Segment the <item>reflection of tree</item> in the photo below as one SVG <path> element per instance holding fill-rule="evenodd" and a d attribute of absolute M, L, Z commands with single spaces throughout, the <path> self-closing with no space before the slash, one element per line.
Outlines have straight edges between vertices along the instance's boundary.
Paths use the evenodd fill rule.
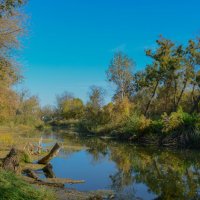
<path fill-rule="evenodd" d="M 127 186 L 131 185 L 133 183 L 134 179 L 131 173 L 124 173 L 123 171 L 119 170 L 116 174 L 112 175 L 110 175 L 110 178 L 112 182 L 111 188 L 116 191 L 121 191 Z"/>
<path fill-rule="evenodd" d="M 111 184 L 111 188 L 115 190 L 119 198 L 122 196 L 126 199 L 134 199 L 134 188 L 136 183 L 142 183 L 146 185 L 150 191 L 157 195 L 157 199 L 169 200 L 174 199 L 187 200 L 200 199 L 200 153 L 188 151 L 178 151 L 162 150 L 147 148 L 143 148 L 126 144 L 121 144 L 114 142 L 109 142 L 93 138 L 88 139 L 73 138 L 65 139 L 65 144 L 79 146 L 88 146 L 88 154 L 92 155 L 94 161 L 96 162 L 109 156 L 112 161 L 116 163 L 117 169 L 117 173 L 110 175 Z"/>
<path fill-rule="evenodd" d="M 200 178 L 200 169 L 199 171 L 200 162 L 198 161 L 200 154 L 198 154 L 198 159 L 191 153 L 183 154 L 185 153 L 175 153 L 171 151 L 164 151 L 148 150 L 141 148 L 132 148 L 126 145 L 120 145 L 117 147 L 111 147 L 111 159 L 117 163 L 119 170 L 115 175 L 111 177 L 112 183 L 112 187 L 119 189 L 120 188 L 122 189 L 126 186 L 133 184 L 134 180 L 138 183 L 143 183 L 147 185 L 151 191 L 158 195 L 158 199 L 195 199 L 200 198 L 197 194 L 200 183 L 199 176 Z M 132 174 L 134 174 L 134 179 L 132 177 Z"/>
<path fill-rule="evenodd" d="M 90 148 L 86 151 L 91 154 L 93 158 L 93 162 L 95 163 L 100 161 L 107 156 L 109 152 L 108 153 L 108 148 L 107 143 L 105 143 L 100 140 L 94 138 L 88 141 L 87 142 L 87 146 Z"/>

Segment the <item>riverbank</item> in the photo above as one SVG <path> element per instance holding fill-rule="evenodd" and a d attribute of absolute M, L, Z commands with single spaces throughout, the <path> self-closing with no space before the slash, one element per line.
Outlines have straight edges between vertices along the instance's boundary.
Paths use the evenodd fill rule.
<path fill-rule="evenodd" d="M 109 196 L 111 193 L 108 191 L 100 191 L 82 192 L 72 189 L 62 188 L 58 188 L 47 186 L 42 186 L 38 184 L 34 180 L 20 174 L 24 169 L 28 169 L 36 171 L 44 167 L 46 165 L 40 165 L 35 162 L 45 155 L 47 152 L 42 152 L 38 154 L 29 155 L 29 158 L 21 162 L 20 163 L 20 171 L 17 175 L 11 172 L 7 172 L 0 168 L 1 172 L 0 173 L 0 199 L 13 200 L 26 200 L 30 199 L 39 200 L 57 200 L 55 199 L 62 200 L 66 199 L 73 200 L 83 200 L 94 199 L 97 197 L 105 196 L 105 195 Z M 3 160 L 8 154 L 12 147 L 14 147 L 19 150 L 24 151 L 24 147 L 29 143 L 34 144 L 38 144 L 41 138 L 41 134 L 39 132 L 31 131 L 31 129 L 22 129 L 18 127 L 14 128 L 6 127 L 0 127 L 0 167 Z M 43 143 L 50 149 L 55 140 L 51 139 L 43 139 Z M 81 147 L 77 147 L 72 150 L 76 150 Z M 13 189 L 17 186 L 17 190 Z"/>
<path fill-rule="evenodd" d="M 189 114 L 185 112 L 180 108 L 177 112 L 172 112 L 170 115 L 164 114 L 160 118 L 156 119 L 149 119 L 142 115 L 132 115 L 128 117 L 123 118 L 119 121 L 111 121 L 110 123 L 106 122 L 105 124 L 92 123 L 90 118 L 86 119 L 74 120 L 62 120 L 54 121 L 49 124 L 53 130 L 61 132 L 68 132 L 68 135 L 74 135 L 82 137 L 91 137 L 104 138 L 136 144 L 144 146 L 149 146 L 162 147 L 182 149 L 200 149 L 200 118 L 198 114 Z"/>
<path fill-rule="evenodd" d="M 131 199 L 129 200 L 140 199 L 146 200 L 153 199 L 200 199 L 199 188 L 200 186 L 198 181 L 200 165 L 200 155 L 199 151 L 189 150 L 171 149 L 167 148 L 145 147 L 125 142 L 114 141 L 107 138 L 87 137 L 87 138 L 68 135 L 68 131 L 60 133 L 58 132 L 46 134 L 46 138 L 57 138 L 58 141 L 64 141 L 66 147 L 60 153 L 59 157 L 52 160 L 53 172 L 60 177 L 66 178 L 64 177 L 80 178 L 87 181 L 84 184 L 68 186 L 80 191 L 87 191 L 101 189 L 108 189 L 113 190 L 116 199 Z M 72 146 L 76 147 L 76 151 L 69 150 Z"/>

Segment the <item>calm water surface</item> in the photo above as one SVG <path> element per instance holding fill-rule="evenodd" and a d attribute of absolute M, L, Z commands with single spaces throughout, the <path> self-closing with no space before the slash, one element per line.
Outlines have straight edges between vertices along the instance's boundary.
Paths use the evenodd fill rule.
<path fill-rule="evenodd" d="M 69 178 L 81 180 L 85 180 L 85 184 L 66 185 L 66 187 L 74 188 L 81 191 L 100 190 L 114 190 L 116 194 L 116 199 L 141 199 L 145 200 L 156 199 L 168 199 L 166 200 L 176 199 L 193 200 L 200 199 L 200 153 L 196 151 L 178 151 L 143 148 L 137 146 L 115 142 L 111 142 L 99 139 L 92 138 L 88 139 L 80 139 L 72 137 L 66 137 L 64 134 L 60 135 L 44 135 L 49 138 L 55 138 L 64 143 L 64 145 L 58 156 L 51 161 L 55 175 L 60 178 Z"/>

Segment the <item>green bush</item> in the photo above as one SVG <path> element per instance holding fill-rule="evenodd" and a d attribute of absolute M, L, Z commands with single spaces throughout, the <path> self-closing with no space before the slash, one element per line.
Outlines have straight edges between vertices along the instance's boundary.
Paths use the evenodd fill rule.
<path fill-rule="evenodd" d="M 161 134 L 163 129 L 163 121 L 160 119 L 156 120 L 152 120 L 150 125 L 149 130 L 152 134 Z"/>
<path fill-rule="evenodd" d="M 125 133 L 137 136 L 138 134 L 143 133 L 148 129 L 151 123 L 151 120 L 147 118 L 143 115 L 139 115 L 135 113 L 133 113 L 127 120 L 124 124 L 123 131 Z"/>
<path fill-rule="evenodd" d="M 163 125 L 163 132 L 169 133 L 175 130 L 182 128 L 190 129 L 191 128 L 198 128 L 199 126 L 199 116 L 194 114 L 192 114 L 192 115 L 183 111 L 181 107 L 176 111 L 178 112 L 173 112 L 168 116 L 165 112 L 161 117 Z"/>

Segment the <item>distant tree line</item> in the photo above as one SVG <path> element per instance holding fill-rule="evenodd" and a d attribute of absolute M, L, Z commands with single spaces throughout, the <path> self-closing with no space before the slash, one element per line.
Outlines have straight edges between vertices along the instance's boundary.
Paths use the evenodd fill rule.
<path fill-rule="evenodd" d="M 146 50 L 146 55 L 151 59 L 151 63 L 147 65 L 142 71 L 135 71 L 135 62 L 125 54 L 121 52 L 116 53 L 110 63 L 106 72 L 107 81 L 115 85 L 115 92 L 111 102 L 107 104 L 104 103 L 105 91 L 102 87 L 92 86 L 89 93 L 89 100 L 85 105 L 81 100 L 76 98 L 71 95 L 66 93 L 58 98 L 58 102 L 56 112 L 52 112 L 57 119 L 63 120 L 74 119 L 79 120 L 79 126 L 83 129 L 94 134 L 116 136 L 135 141 L 141 141 L 147 143 L 162 143 L 167 146 L 169 143 L 183 146 L 188 145 L 200 138 L 199 132 L 200 92 L 200 39 L 189 40 L 187 45 L 178 45 L 170 40 L 166 39 L 161 36 L 156 42 L 157 48 Z M 161 135 L 161 137 L 156 136 Z"/>

